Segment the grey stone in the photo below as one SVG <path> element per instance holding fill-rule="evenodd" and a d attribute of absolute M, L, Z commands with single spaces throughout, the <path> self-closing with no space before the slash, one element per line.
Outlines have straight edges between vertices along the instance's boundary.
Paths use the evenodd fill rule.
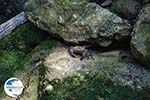
<path fill-rule="evenodd" d="M 149 66 L 150 60 L 150 4 L 146 5 L 145 5 L 142 10 L 141 10 L 139 15 L 138 17 L 138 21 L 137 21 L 135 26 L 134 27 L 132 34 L 131 49 L 133 54 L 137 59 L 140 62 L 150 68 L 150 64 Z"/>
<path fill-rule="evenodd" d="M 100 44 L 98 45 L 106 47 L 113 43 L 111 42 L 114 40 L 119 40 L 121 39 L 129 36 L 131 27 L 129 24 L 123 22 L 121 18 L 107 10 L 94 3 L 89 3 L 85 0 L 66 0 L 64 1 L 60 0 L 54 1 L 56 0 L 43 0 L 45 1 L 37 0 L 28 0 L 25 6 L 26 17 L 32 22 L 40 28 L 44 30 L 49 32 L 51 35 L 63 38 L 65 41 L 73 43 L 87 42 Z"/>
<path fill-rule="evenodd" d="M 97 52 L 93 51 L 93 57 L 90 59 L 86 59 L 80 60 L 80 58 L 72 58 L 68 53 L 67 49 L 63 47 L 58 47 L 54 49 L 53 49 L 50 54 L 46 57 L 43 63 L 44 63 L 45 69 L 47 69 L 45 75 L 46 80 L 48 80 L 50 81 L 54 79 L 63 79 L 76 75 L 83 75 L 85 74 L 94 75 L 99 73 L 101 75 L 105 75 L 103 76 L 107 78 L 105 79 L 110 79 L 113 83 L 117 85 L 128 86 L 134 88 L 139 88 L 145 87 L 150 85 L 150 72 L 139 65 L 137 65 L 134 59 L 130 53 L 128 53 L 125 51 L 113 51 L 102 53 Z M 126 54 L 127 59 L 123 57 L 122 58 L 122 54 Z"/>

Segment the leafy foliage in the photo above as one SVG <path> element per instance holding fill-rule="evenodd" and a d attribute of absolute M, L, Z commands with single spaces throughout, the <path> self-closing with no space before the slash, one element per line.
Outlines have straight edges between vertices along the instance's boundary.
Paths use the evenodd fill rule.
<path fill-rule="evenodd" d="M 148 95 L 150 92 L 148 92 L 138 90 L 134 90 L 128 87 L 117 86 L 113 85 L 111 81 L 105 79 L 103 76 L 99 75 L 92 76 L 86 75 L 85 76 L 81 75 L 82 76 L 77 76 L 65 78 L 64 80 L 55 79 L 48 83 L 51 84 L 54 88 L 54 90 L 52 91 L 46 91 L 42 96 L 40 99 L 43 100 L 146 100 L 150 99 L 150 98 Z M 146 94 L 147 93 L 147 95 L 143 95 Z"/>

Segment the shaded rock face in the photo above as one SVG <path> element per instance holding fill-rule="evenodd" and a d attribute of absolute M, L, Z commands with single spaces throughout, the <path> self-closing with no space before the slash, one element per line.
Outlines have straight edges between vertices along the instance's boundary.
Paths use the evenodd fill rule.
<path fill-rule="evenodd" d="M 143 3 L 150 3 L 150 0 L 143 0 Z"/>
<path fill-rule="evenodd" d="M 101 46 L 105 46 L 105 47 L 109 46 L 112 42 L 114 40 L 119 40 L 128 36 L 129 35 L 130 25 L 124 23 L 122 19 L 114 14 L 94 3 L 88 3 L 87 1 L 83 0 L 43 0 L 28 0 L 26 4 L 25 10 L 26 12 L 26 17 L 32 22 L 40 28 L 47 31 L 52 35 L 56 35 L 64 39 L 65 41 L 73 43 L 86 42 L 97 43 Z"/>
<path fill-rule="evenodd" d="M 141 9 L 140 13 L 138 17 L 138 20 L 135 26 L 134 27 L 132 35 L 131 48 L 132 52 L 137 59 L 138 60 L 149 67 L 150 69 L 149 61 L 150 63 L 150 4 L 149 4 L 145 6 L 144 6 L 142 10 Z"/>
<path fill-rule="evenodd" d="M 112 0 L 86 0 L 89 2 L 95 2 L 100 5 L 104 3 L 105 1 L 109 1 L 112 2 Z M 109 6 L 108 4 L 107 6 Z"/>
<path fill-rule="evenodd" d="M 143 4 L 145 4 L 150 3 L 150 0 L 136 0 L 139 1 Z"/>
<path fill-rule="evenodd" d="M 89 2 L 95 2 L 99 4 L 103 3 L 105 0 L 86 0 Z"/>
<path fill-rule="evenodd" d="M 1 0 L 0 3 L 0 17 L 6 20 L 14 16 L 23 10 L 23 5 L 25 0 Z"/>
<path fill-rule="evenodd" d="M 46 69 L 45 79 L 50 81 L 54 79 L 62 79 L 76 75 L 83 75 L 85 74 L 94 75 L 98 73 L 100 74 L 107 79 L 110 79 L 114 84 L 132 87 L 133 88 L 140 88 L 145 87 L 150 85 L 150 72 L 144 69 L 140 66 L 134 63 L 134 60 L 131 54 L 125 51 L 114 51 L 102 53 L 93 52 L 93 57 L 90 59 L 86 59 L 80 60 L 80 58 L 72 58 L 68 53 L 66 48 L 62 47 L 57 47 L 57 48 L 52 50 L 52 51 L 45 59 L 43 63 L 47 70 Z"/>
<path fill-rule="evenodd" d="M 121 16 L 128 19 L 132 19 L 136 17 L 140 10 L 141 6 L 140 2 L 139 2 L 136 0 L 114 0 L 112 4 L 111 9 L 117 13 Z"/>

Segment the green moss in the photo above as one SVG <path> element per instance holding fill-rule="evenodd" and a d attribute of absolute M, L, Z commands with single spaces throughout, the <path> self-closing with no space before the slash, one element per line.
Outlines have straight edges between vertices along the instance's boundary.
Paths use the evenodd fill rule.
<path fill-rule="evenodd" d="M 35 51 L 48 50 L 50 50 L 55 47 L 57 47 L 58 44 L 59 43 L 54 40 L 46 40 L 42 42 L 35 48 L 34 52 Z"/>
<path fill-rule="evenodd" d="M 146 91 L 136 90 L 134 90 L 128 87 L 116 86 L 113 85 L 111 81 L 107 80 L 102 76 L 104 75 L 98 75 L 92 76 L 87 75 L 83 76 L 77 76 L 65 78 L 64 80 L 60 80 L 56 79 L 49 82 L 54 88 L 54 90 L 52 91 L 46 91 L 42 96 L 40 99 L 41 100 L 126 100 L 146 100 L 150 99 L 150 97 L 148 96 L 150 92 Z M 148 95 L 145 95 L 146 94 Z"/>
<path fill-rule="evenodd" d="M 40 59 L 41 59 L 46 56 L 49 51 L 50 53 L 50 51 L 52 48 L 57 46 L 57 42 L 53 40 L 48 40 L 41 42 L 32 52 L 27 55 L 21 51 L 17 50 L 0 50 L 0 74 L 1 72 L 0 77 L 0 88 L 3 88 L 2 87 L 2 86 L 7 79 L 14 76 L 14 73 L 17 71 L 26 71 L 30 69 L 31 67 L 31 69 L 35 66 L 33 66 L 36 62 L 37 61 Z M 1 93 L 2 89 L 0 91 Z"/>
<path fill-rule="evenodd" d="M 14 50 L 10 51 L 2 50 L 4 51 L 0 51 L 0 88 L 2 84 L 3 85 L 6 80 L 11 77 L 13 77 L 13 75 L 16 70 L 20 70 L 22 67 L 20 63 L 23 59 L 25 55 L 23 52 Z"/>
<path fill-rule="evenodd" d="M 0 47 L 1 51 L 3 49 L 7 50 L 14 49 L 19 49 L 23 51 L 28 52 L 30 51 L 37 45 L 47 37 L 47 33 L 46 35 L 45 33 L 40 31 L 35 27 L 29 23 L 27 23 L 23 25 L 15 30 L 13 33 L 2 40 L 0 42 Z"/>

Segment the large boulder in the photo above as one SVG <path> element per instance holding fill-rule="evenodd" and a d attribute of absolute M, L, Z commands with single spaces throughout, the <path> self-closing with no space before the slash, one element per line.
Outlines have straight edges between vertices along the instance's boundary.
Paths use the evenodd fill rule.
<path fill-rule="evenodd" d="M 142 10 L 141 9 L 140 13 L 138 17 L 138 20 L 135 26 L 134 27 L 132 35 L 131 48 L 133 54 L 137 59 L 137 60 L 146 65 L 150 68 L 150 64 L 149 66 L 150 60 L 150 4 L 149 4 L 145 6 L 144 6 Z"/>
<path fill-rule="evenodd" d="M 58 36 L 64 39 L 65 41 L 73 43 L 86 42 L 98 43 L 101 46 L 109 46 L 112 42 L 114 40 L 119 40 L 128 36 L 129 36 L 130 25 L 126 23 L 124 23 L 122 19 L 109 11 L 105 9 L 94 3 L 89 3 L 85 0 L 46 0 L 42 1 L 36 0 L 28 0 L 25 6 L 26 17 L 32 22 L 40 28 L 47 31 L 52 35 Z"/>

